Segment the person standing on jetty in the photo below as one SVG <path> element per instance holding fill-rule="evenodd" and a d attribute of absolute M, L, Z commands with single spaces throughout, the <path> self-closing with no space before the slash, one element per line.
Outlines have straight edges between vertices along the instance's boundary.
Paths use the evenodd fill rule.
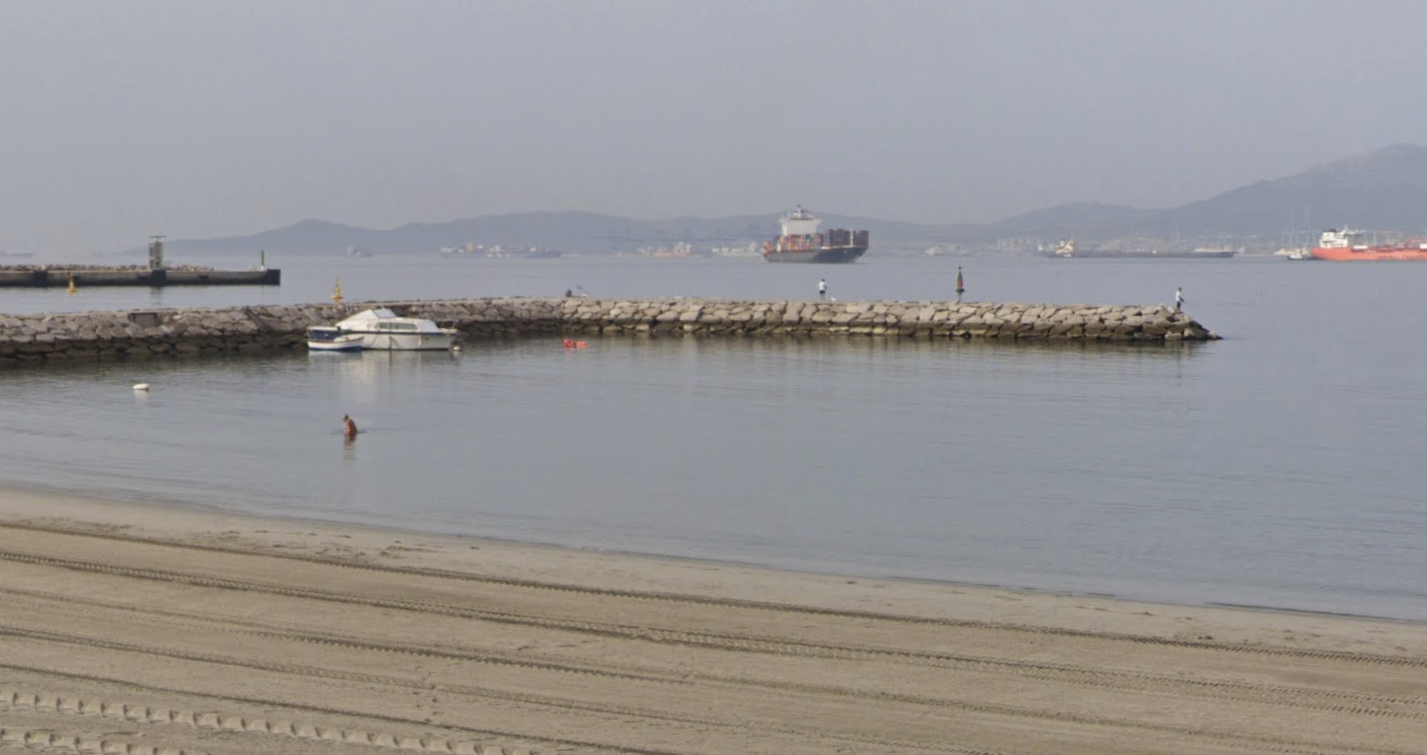
<path fill-rule="evenodd" d="M 1184 298 L 1182 291 L 1182 287 L 1177 287 L 1175 295 L 1175 300 L 1174 311 L 1177 313 L 1182 311 L 1182 308 L 1186 301 Z"/>
<path fill-rule="evenodd" d="M 343 418 L 344 430 L 344 438 L 349 442 L 355 439 L 359 431 L 355 422 L 351 419 L 349 415 L 344 414 Z"/>
<path fill-rule="evenodd" d="M 825 279 L 820 279 L 818 286 L 818 295 L 820 300 L 826 299 L 827 287 Z"/>

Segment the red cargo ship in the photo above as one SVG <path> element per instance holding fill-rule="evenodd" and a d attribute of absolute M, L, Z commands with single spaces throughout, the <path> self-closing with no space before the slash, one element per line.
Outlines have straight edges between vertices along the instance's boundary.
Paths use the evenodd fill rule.
<path fill-rule="evenodd" d="M 1427 241 L 1416 239 L 1398 243 L 1368 245 L 1361 243 L 1364 232 L 1345 228 L 1340 230 L 1330 229 L 1321 234 L 1319 244 L 1311 250 L 1312 258 L 1321 260 L 1344 261 L 1427 261 Z"/>
<path fill-rule="evenodd" d="M 770 262 L 835 263 L 850 263 L 864 254 L 869 247 L 869 232 L 865 230 L 832 229 L 824 233 L 818 232 L 820 220 L 798 205 L 797 209 L 781 220 L 782 234 L 775 239 L 764 244 L 764 259 Z"/>

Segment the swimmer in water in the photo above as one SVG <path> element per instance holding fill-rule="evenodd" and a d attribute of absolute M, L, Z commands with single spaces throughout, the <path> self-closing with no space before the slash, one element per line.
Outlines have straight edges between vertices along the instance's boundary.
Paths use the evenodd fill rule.
<path fill-rule="evenodd" d="M 344 437 L 349 441 L 354 439 L 359 432 L 355 422 L 351 419 L 349 415 L 344 414 L 343 418 L 344 428 Z"/>

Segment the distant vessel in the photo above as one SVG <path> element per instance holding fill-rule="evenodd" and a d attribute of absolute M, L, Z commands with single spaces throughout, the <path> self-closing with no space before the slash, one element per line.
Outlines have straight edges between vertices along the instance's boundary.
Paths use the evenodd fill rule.
<path fill-rule="evenodd" d="M 491 252 L 487 253 L 487 257 L 496 257 L 520 259 L 552 259 L 562 257 L 562 252 L 558 250 L 546 248 L 537 248 L 533 247 L 526 249 L 513 249 L 496 252 Z"/>
<path fill-rule="evenodd" d="M 726 257 L 758 257 L 761 253 L 756 242 L 750 242 L 746 245 L 736 246 L 715 247 L 711 249 L 713 256 Z"/>
<path fill-rule="evenodd" d="M 818 232 L 820 221 L 800 206 L 781 220 L 782 235 L 764 244 L 763 256 L 768 262 L 829 263 L 850 263 L 862 256 L 869 248 L 869 232 L 865 230 L 832 229 L 824 233 Z"/>
<path fill-rule="evenodd" d="M 704 250 L 695 250 L 691 243 L 681 242 L 670 246 L 648 247 L 641 249 L 637 252 L 637 256 L 661 258 L 683 258 L 711 256 L 711 252 Z"/>
<path fill-rule="evenodd" d="M 1056 258 L 1192 258 L 1228 258 L 1237 255 L 1237 250 L 1226 248 L 1197 248 L 1193 250 L 1164 251 L 1158 250 L 1084 249 L 1077 248 L 1074 241 L 1067 240 L 1059 243 L 1055 249 L 1045 252 L 1044 256 Z"/>
<path fill-rule="evenodd" d="M 1416 239 L 1403 242 L 1371 245 L 1360 243 L 1365 233 L 1345 227 L 1341 229 L 1329 229 L 1321 234 L 1318 245 L 1311 250 L 1313 259 L 1337 261 L 1410 261 L 1427 260 L 1427 241 Z"/>
<path fill-rule="evenodd" d="M 501 245 L 496 245 L 489 247 L 470 242 L 460 247 L 443 247 L 440 252 L 446 256 L 483 256 L 487 258 L 545 259 L 559 258 L 563 253 L 559 250 L 541 247 L 509 247 Z"/>

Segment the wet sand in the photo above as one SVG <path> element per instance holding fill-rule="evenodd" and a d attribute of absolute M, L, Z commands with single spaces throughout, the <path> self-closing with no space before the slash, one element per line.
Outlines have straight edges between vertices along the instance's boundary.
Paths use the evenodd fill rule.
<path fill-rule="evenodd" d="M 689 754 L 966 753 L 1427 753 L 1427 625 L 1280 611 L 1177 606 L 923 582 L 870 580 L 276 519 L 258 519 L 0 489 L 0 749 L 112 753 L 370 753 L 377 749 L 510 755 L 517 752 Z"/>

